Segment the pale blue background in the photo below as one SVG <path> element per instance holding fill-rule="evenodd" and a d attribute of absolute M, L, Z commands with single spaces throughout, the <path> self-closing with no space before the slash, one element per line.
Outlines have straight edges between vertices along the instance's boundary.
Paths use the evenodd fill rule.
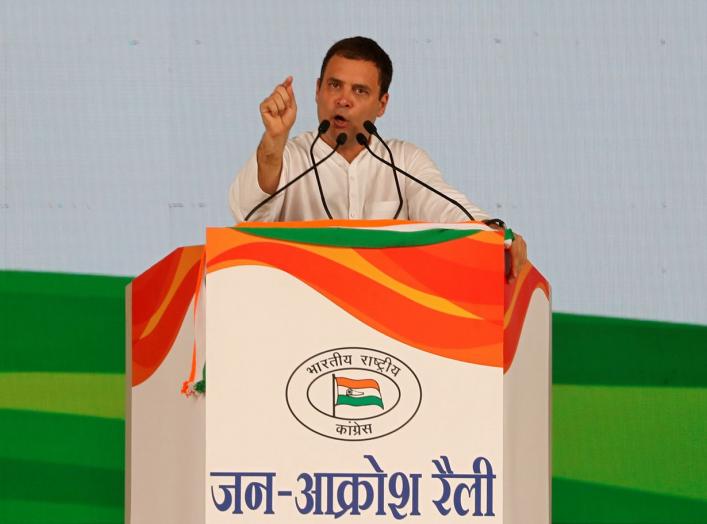
<path fill-rule="evenodd" d="M 136 275 L 176 246 L 203 242 L 204 227 L 232 224 L 225 193 L 233 175 L 254 149 L 261 133 L 258 104 L 287 74 L 293 74 L 300 109 L 295 133 L 315 127 L 314 84 L 324 52 L 338 38 L 362 33 L 377 39 L 393 58 L 395 70 L 388 113 L 378 123 L 382 134 L 408 139 L 427 149 L 451 182 L 527 237 L 533 261 L 554 285 L 554 309 L 580 313 L 707 323 L 707 251 L 705 247 L 707 174 L 707 1 L 605 1 L 401 2 L 142 0 L 0 0 L 0 268 Z"/>

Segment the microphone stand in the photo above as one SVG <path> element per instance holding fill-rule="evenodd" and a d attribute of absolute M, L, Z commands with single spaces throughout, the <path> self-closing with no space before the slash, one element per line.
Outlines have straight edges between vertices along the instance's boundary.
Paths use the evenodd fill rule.
<path fill-rule="evenodd" d="M 338 148 L 346 142 L 348 137 L 345 133 L 340 133 L 336 139 L 336 144 L 332 151 L 324 157 L 279 189 L 258 204 L 248 213 L 244 219 L 246 223 L 254 213 L 261 207 L 269 202 L 296 182 L 309 173 L 328 159 L 336 152 Z"/>
<path fill-rule="evenodd" d="M 387 144 L 378 133 L 375 125 L 370 120 L 366 120 L 363 125 L 366 130 L 371 134 L 375 135 L 385 148 L 390 156 L 390 161 L 392 166 L 394 178 L 399 199 L 399 205 L 394 217 L 394 219 L 397 219 L 401 211 L 403 204 L 403 200 L 398 175 L 398 170 L 395 165 L 394 158 L 392 152 Z"/>
<path fill-rule="evenodd" d="M 310 147 L 309 153 L 317 184 L 322 204 L 329 219 L 333 218 L 327 205 L 322 186 L 317 168 L 317 164 L 315 161 L 313 152 L 315 144 L 322 134 L 326 132 L 330 126 L 330 121 L 326 119 L 320 123 L 317 134 Z"/>
<path fill-rule="evenodd" d="M 470 221 L 475 221 L 474 217 L 460 203 L 429 185 L 421 180 L 398 167 L 376 154 L 370 147 L 366 138 L 361 132 L 356 135 L 356 140 L 369 151 L 370 154 L 383 163 L 389 166 L 398 172 L 421 185 L 432 192 L 443 198 L 457 207 L 468 217 Z M 376 134 L 377 138 L 382 141 L 382 139 Z"/>

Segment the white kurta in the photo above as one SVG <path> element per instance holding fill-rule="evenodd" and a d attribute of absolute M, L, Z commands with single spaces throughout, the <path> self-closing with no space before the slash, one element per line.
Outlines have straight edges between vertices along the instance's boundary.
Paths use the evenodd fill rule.
<path fill-rule="evenodd" d="M 318 167 L 323 190 L 329 210 L 335 219 L 393 219 L 399 202 L 392 169 L 364 150 L 349 164 L 338 152 Z M 313 170 L 251 216 L 250 221 L 291 221 L 327 219 L 319 193 Z M 489 219 L 489 215 L 444 181 L 439 170 L 426 153 L 414 145 L 403 141 L 394 139 L 386 141 L 393 154 L 397 166 L 460 203 L 477 220 Z M 398 174 L 404 203 L 399 218 L 427 222 L 445 223 L 467 221 L 468 217 L 454 205 L 403 175 Z M 231 187 L 229 195 L 230 207 L 237 222 L 242 222 L 247 214 L 259 203 L 269 196 L 260 187 L 257 180 L 257 159 L 255 153 L 238 174 Z M 308 132 L 289 140 L 284 151 L 282 171 L 278 189 L 312 165 L 308 152 L 316 133 Z M 329 154 L 333 149 L 320 139 L 314 147 L 314 159 L 318 160 Z M 371 147 L 381 158 L 390 159 L 382 144 L 373 138 Z"/>

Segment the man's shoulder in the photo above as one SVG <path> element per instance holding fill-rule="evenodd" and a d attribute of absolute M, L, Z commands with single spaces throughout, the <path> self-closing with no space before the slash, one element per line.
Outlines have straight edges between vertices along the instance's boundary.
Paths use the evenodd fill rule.
<path fill-rule="evenodd" d="M 388 138 L 384 140 L 394 155 L 403 155 L 406 157 L 411 158 L 420 154 L 427 156 L 427 153 L 422 148 L 411 142 L 395 138 Z"/>
<path fill-rule="evenodd" d="M 421 150 L 421 148 L 415 144 L 409 141 L 397 138 L 385 138 L 385 142 L 391 149 L 395 148 L 399 149 L 412 150 Z"/>
<path fill-rule="evenodd" d="M 299 134 L 289 139 L 286 147 L 290 148 L 293 150 L 303 150 L 308 152 L 311 145 L 316 135 L 316 133 L 312 131 L 308 131 Z"/>

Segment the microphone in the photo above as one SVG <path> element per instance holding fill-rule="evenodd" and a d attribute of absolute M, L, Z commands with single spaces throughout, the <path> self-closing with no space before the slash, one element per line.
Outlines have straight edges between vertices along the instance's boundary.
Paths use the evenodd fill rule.
<path fill-rule="evenodd" d="M 346 133 L 343 132 L 336 136 L 336 142 L 337 146 L 341 146 L 345 144 L 347 142 L 348 136 Z"/>
<path fill-rule="evenodd" d="M 397 172 L 399 172 L 414 181 L 441 197 L 448 201 L 460 209 L 469 219 L 471 221 L 475 220 L 471 214 L 460 203 L 427 184 L 418 178 L 395 166 L 375 153 L 369 146 L 366 137 L 361 133 L 357 133 L 356 138 L 357 142 L 368 150 L 370 154 L 383 163 L 393 168 Z M 382 139 L 376 134 L 377 138 L 382 141 Z"/>
<path fill-rule="evenodd" d="M 318 128 L 318 132 L 310 147 L 309 153 L 317 184 L 321 200 L 325 211 L 329 219 L 332 219 L 332 216 L 327 205 L 324 195 L 319 175 L 313 153 L 314 146 L 317 141 L 330 127 L 330 122 L 328 119 L 324 119 L 320 124 Z"/>
<path fill-rule="evenodd" d="M 261 207 L 270 201 L 279 194 L 284 191 L 296 182 L 327 160 L 336 152 L 339 147 L 345 144 L 348 138 L 346 134 L 342 132 L 336 138 L 336 144 L 332 151 L 320 160 L 293 179 L 278 190 L 255 206 L 245 217 L 244 222 L 247 222 L 253 214 Z"/>
<path fill-rule="evenodd" d="M 375 125 L 370 120 L 366 120 L 363 125 L 365 130 L 369 133 L 376 136 L 384 146 L 390 156 L 390 160 L 399 199 L 399 205 L 393 219 L 397 219 L 401 211 L 403 204 L 403 200 L 398 176 L 392 152 L 386 143 L 378 133 Z"/>
<path fill-rule="evenodd" d="M 330 126 L 330 122 L 328 119 L 324 119 L 320 124 L 318 127 L 318 133 L 317 138 L 318 138 L 328 130 Z"/>

